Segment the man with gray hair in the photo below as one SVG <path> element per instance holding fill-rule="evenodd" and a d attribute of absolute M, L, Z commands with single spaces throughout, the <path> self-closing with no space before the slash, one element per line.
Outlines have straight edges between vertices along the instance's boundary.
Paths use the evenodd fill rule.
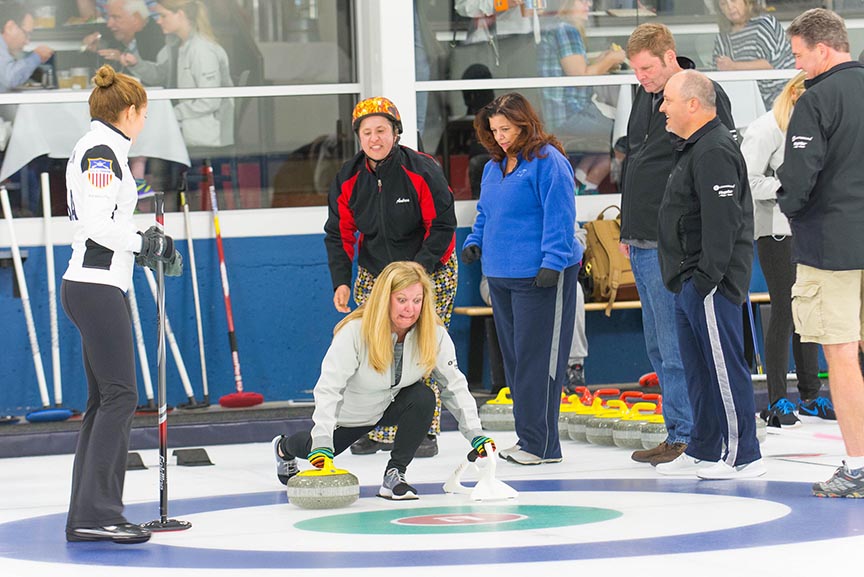
<path fill-rule="evenodd" d="M 104 5 L 106 21 L 104 29 L 89 35 L 82 41 L 88 50 L 98 53 L 102 58 L 123 64 L 123 55 L 132 54 L 139 60 L 155 61 L 158 53 L 165 44 L 165 35 L 152 17 L 146 0 L 108 0 Z"/>
<path fill-rule="evenodd" d="M 796 104 L 787 132 L 784 162 L 777 172 L 782 185 L 777 194 L 781 210 L 789 217 L 792 230 L 793 259 L 797 264 L 792 304 L 796 330 L 803 341 L 821 343 L 828 364 L 830 389 L 836 408 L 836 416 L 846 448 L 845 462 L 828 481 L 814 484 L 812 490 L 815 496 L 864 498 L 864 383 L 857 353 L 864 343 L 864 207 L 864 168 L 860 156 L 864 126 L 864 110 L 860 99 L 864 89 L 864 66 L 852 60 L 846 28 L 842 18 L 827 9 L 810 9 L 794 19 L 788 30 L 797 68 L 805 71 L 807 89 Z M 811 413 L 802 403 L 798 413 L 819 415 L 819 405 L 813 406 Z"/>
<path fill-rule="evenodd" d="M 675 74 L 667 81 L 660 111 L 667 116 L 666 130 L 676 135 L 676 159 L 660 205 L 658 250 L 663 283 L 674 295 L 677 336 L 694 420 L 690 443 L 677 459 L 656 465 L 657 472 L 666 475 L 697 476 L 704 479 L 733 479 L 757 477 L 766 473 L 756 436 L 755 408 L 750 370 L 744 356 L 741 307 L 748 293 L 753 257 L 753 210 L 746 166 L 735 139 L 717 117 L 715 87 L 710 79 L 693 69 Z"/>

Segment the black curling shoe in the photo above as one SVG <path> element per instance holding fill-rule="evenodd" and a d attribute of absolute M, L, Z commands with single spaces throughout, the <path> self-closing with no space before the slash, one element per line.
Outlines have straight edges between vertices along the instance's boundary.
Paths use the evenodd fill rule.
<path fill-rule="evenodd" d="M 147 529 L 135 524 L 129 523 L 122 523 L 122 524 L 97 527 L 81 527 L 66 530 L 66 537 L 68 542 L 78 542 L 111 541 L 120 544 L 135 544 L 147 542 L 151 536 L 151 532 Z"/>

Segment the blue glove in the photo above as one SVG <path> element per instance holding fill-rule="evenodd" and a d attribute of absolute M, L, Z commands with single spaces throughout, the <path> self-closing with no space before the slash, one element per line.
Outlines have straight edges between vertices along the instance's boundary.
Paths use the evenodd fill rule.
<path fill-rule="evenodd" d="M 325 463 L 325 459 L 333 460 L 334 456 L 332 449 L 328 448 L 318 448 L 313 450 L 307 455 L 307 460 L 315 467 L 319 469 L 323 468 Z"/>
<path fill-rule="evenodd" d="M 463 249 L 461 255 L 463 264 L 471 264 L 476 261 L 480 259 L 481 255 L 481 249 L 479 245 L 469 245 Z"/>
<path fill-rule="evenodd" d="M 484 435 L 480 435 L 473 438 L 471 442 L 473 448 L 477 453 L 479 457 L 487 457 L 485 447 L 486 443 L 491 443 L 493 451 L 497 447 L 492 439 Z"/>
<path fill-rule="evenodd" d="M 539 288 L 547 288 L 556 286 L 560 275 L 559 271 L 545 268 L 540 268 L 538 273 L 535 278 L 534 285 Z"/>

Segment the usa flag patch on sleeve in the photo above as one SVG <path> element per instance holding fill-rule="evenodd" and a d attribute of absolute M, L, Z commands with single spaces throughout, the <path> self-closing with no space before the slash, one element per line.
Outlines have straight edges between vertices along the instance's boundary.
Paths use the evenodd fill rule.
<path fill-rule="evenodd" d="M 112 161 L 104 158 L 89 158 L 87 173 L 89 182 L 96 188 L 104 188 L 108 186 L 113 182 L 114 174 L 112 167 Z"/>

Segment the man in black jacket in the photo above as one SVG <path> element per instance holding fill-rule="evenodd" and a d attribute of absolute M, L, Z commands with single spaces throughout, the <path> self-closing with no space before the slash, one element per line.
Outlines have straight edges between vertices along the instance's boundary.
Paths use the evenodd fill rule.
<path fill-rule="evenodd" d="M 622 211 L 621 248 L 630 258 L 642 306 L 643 330 L 648 355 L 663 391 L 663 414 L 668 436 L 665 442 L 653 449 L 633 452 L 632 458 L 639 462 L 649 462 L 653 465 L 672 461 L 684 451 L 690 440 L 693 419 L 675 329 L 673 295 L 663 286 L 657 254 L 658 227 L 657 222 L 659 208 L 664 189 L 673 164 L 674 152 L 670 138 L 665 128 L 665 117 L 659 110 L 667 80 L 682 70 L 694 68 L 693 61 L 676 55 L 674 37 L 664 24 L 648 23 L 637 27 L 628 40 L 627 54 L 640 85 L 636 91 L 628 123 L 626 156 L 622 170 Z M 729 130 L 734 130 L 730 102 L 723 90 L 715 83 L 718 117 Z"/>
<path fill-rule="evenodd" d="M 822 497 L 864 497 L 864 382 L 858 360 L 858 351 L 864 341 L 864 239 L 864 170 L 860 157 L 864 120 L 861 96 L 864 91 L 864 66 L 851 60 L 848 37 L 843 19 L 829 10 L 811 9 L 798 16 L 788 29 L 797 68 L 807 72 L 806 91 L 796 104 L 787 133 L 784 163 L 777 172 L 783 187 L 777 192 L 781 210 L 789 217 L 793 233 L 793 258 L 797 264 L 796 282 L 792 289 L 794 323 L 802 341 L 822 343 L 829 370 L 829 383 L 847 453 L 844 463 L 827 482 L 813 484 L 813 494 Z M 806 414 L 803 405 L 798 412 Z"/>
<path fill-rule="evenodd" d="M 744 355 L 741 307 L 748 293 L 753 257 L 753 210 L 746 165 L 735 140 L 716 116 L 716 95 L 711 79 L 690 69 L 674 75 L 666 85 L 661 111 L 667 116 L 666 130 L 676 135 L 676 159 L 665 190 L 659 213 L 659 256 L 664 285 L 675 294 L 675 319 L 680 350 L 694 419 L 691 440 L 684 453 L 669 463 L 657 464 L 657 472 L 668 475 L 694 475 L 706 479 L 732 479 L 757 477 L 765 473 L 756 436 L 755 409 L 750 371 Z"/>

